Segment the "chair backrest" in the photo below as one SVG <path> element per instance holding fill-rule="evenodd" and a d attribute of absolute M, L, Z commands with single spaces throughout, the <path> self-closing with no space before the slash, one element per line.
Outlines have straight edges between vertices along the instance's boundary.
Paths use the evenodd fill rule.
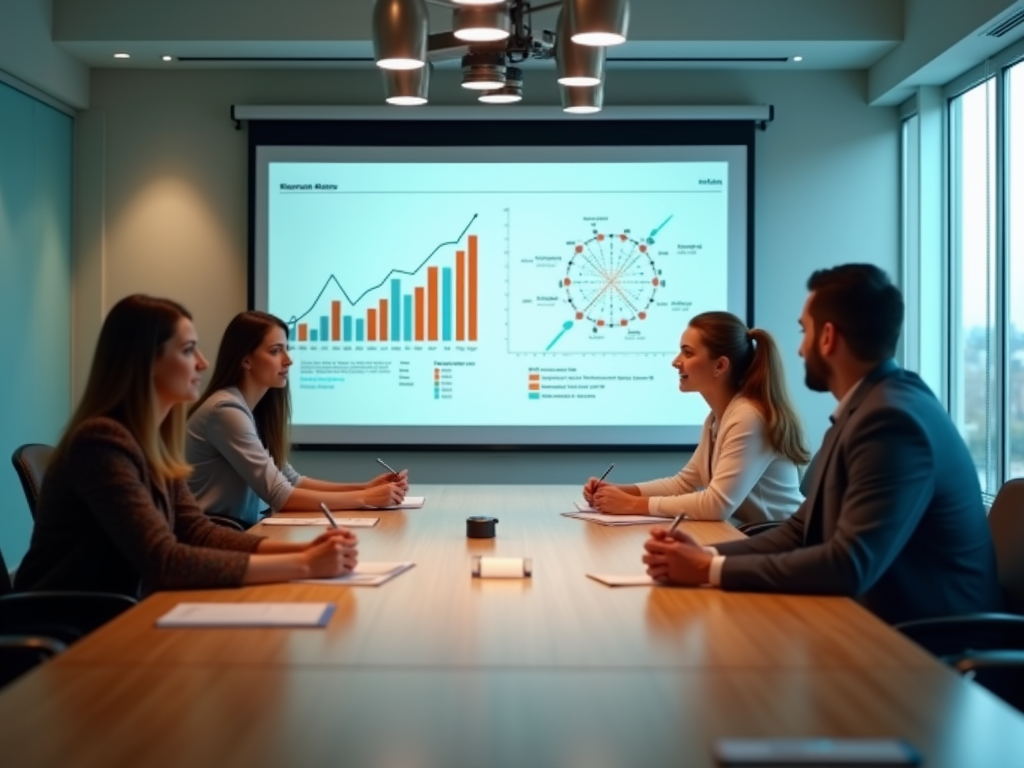
<path fill-rule="evenodd" d="M 1024 479 L 1013 479 L 1005 483 L 1000 489 L 991 507 L 988 520 L 995 548 L 1000 582 L 1004 596 L 1006 610 L 1019 614 L 1024 614 Z"/>
<path fill-rule="evenodd" d="M 12 455 L 12 462 L 22 485 L 31 515 L 35 517 L 40 487 L 47 467 L 54 450 L 52 446 L 44 444 L 25 444 L 17 448 Z"/>

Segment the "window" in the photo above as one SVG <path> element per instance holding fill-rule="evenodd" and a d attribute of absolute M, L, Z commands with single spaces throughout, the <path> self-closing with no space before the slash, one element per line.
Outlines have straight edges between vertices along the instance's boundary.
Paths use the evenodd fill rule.
<path fill-rule="evenodd" d="M 1006 210 L 1007 276 L 1008 295 L 1007 308 L 1008 329 L 1007 336 L 1007 407 L 1006 414 L 1008 446 L 1008 477 L 1024 477 L 1024 62 L 1006 70 L 1005 96 L 1007 117 L 1006 124 Z"/>
<path fill-rule="evenodd" d="M 1001 481 L 998 372 L 1000 361 L 998 349 L 1000 335 L 997 325 L 997 164 L 996 149 L 997 127 L 997 78 L 991 77 L 950 100 L 950 266 L 951 412 L 972 454 L 984 494 L 995 494 Z"/>

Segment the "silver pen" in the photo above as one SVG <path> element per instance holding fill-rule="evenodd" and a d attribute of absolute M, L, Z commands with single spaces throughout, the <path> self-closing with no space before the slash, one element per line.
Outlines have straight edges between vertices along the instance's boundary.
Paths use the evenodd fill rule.
<path fill-rule="evenodd" d="M 339 527 L 334 517 L 329 509 L 326 504 L 322 502 L 320 505 L 320 508 L 326 516 L 332 528 L 338 529 Z"/>

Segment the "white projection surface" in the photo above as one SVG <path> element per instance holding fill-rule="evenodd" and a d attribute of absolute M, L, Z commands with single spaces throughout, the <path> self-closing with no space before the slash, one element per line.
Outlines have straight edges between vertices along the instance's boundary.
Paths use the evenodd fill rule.
<path fill-rule="evenodd" d="M 293 442 L 309 444 L 649 446 L 695 444 L 709 408 L 698 394 L 681 394 L 672 362 L 688 319 L 703 311 L 727 309 L 744 318 L 747 293 L 747 158 L 744 146 L 596 147 L 258 147 L 256 151 L 255 306 L 283 318 L 290 327 Z"/>

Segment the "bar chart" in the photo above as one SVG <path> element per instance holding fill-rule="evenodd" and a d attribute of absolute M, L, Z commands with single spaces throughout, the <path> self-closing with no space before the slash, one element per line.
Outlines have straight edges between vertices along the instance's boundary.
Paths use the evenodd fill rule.
<path fill-rule="evenodd" d="M 471 343 L 478 341 L 478 289 L 479 237 L 470 233 L 465 247 L 455 249 L 451 262 L 446 265 L 431 265 L 426 263 L 410 275 L 410 281 L 388 276 L 381 285 L 350 302 L 332 298 L 325 307 L 320 301 L 305 315 L 293 319 L 289 324 L 289 340 L 301 343 L 338 342 L 342 343 L 451 342 Z M 321 292 L 321 297 L 326 296 L 333 286 L 348 295 L 333 274 Z M 325 313 L 314 319 L 306 319 L 322 306 Z M 371 306 L 359 307 L 367 302 Z"/>

